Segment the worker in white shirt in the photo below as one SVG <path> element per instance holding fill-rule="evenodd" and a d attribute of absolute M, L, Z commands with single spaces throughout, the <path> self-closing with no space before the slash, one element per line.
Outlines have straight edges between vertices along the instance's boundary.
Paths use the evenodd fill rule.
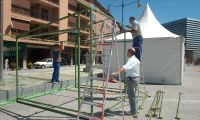
<path fill-rule="evenodd" d="M 113 78 L 117 76 L 117 75 L 122 73 L 125 72 L 128 88 L 128 96 L 131 110 L 131 114 L 132 114 L 134 118 L 137 118 L 137 113 L 136 96 L 136 89 L 138 85 L 140 78 L 139 80 L 140 72 L 140 62 L 135 56 L 136 50 L 133 48 L 129 48 L 127 52 L 127 55 L 129 58 L 126 64 L 121 67 L 117 72 L 113 72 L 111 75 L 111 78 Z"/>

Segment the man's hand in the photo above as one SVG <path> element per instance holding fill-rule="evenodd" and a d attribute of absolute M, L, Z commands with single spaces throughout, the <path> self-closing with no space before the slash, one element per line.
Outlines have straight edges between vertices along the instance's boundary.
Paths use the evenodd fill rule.
<path fill-rule="evenodd" d="M 129 29 L 131 29 L 131 26 L 129 25 L 124 26 Z"/>
<path fill-rule="evenodd" d="M 60 43 L 60 50 L 63 51 L 64 49 L 64 42 L 62 40 Z"/>
<path fill-rule="evenodd" d="M 63 45 L 65 43 L 62 41 L 61 40 L 60 45 Z"/>
<path fill-rule="evenodd" d="M 113 72 L 112 74 L 111 72 L 110 78 L 114 78 L 118 73 L 117 72 Z"/>

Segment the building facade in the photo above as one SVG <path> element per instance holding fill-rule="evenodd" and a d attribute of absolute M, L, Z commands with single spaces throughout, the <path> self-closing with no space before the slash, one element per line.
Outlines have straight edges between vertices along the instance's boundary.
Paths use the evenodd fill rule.
<path fill-rule="evenodd" d="M 71 17 L 58 21 L 58 19 L 68 15 L 79 11 L 86 8 L 81 2 L 85 2 L 92 5 L 97 7 L 101 10 L 106 14 L 111 15 L 98 1 L 91 3 L 90 0 L 2 0 L 3 4 L 1 13 L 3 13 L 2 22 L 3 20 L 2 33 L 10 36 L 3 36 L 4 50 L 4 60 L 7 59 L 9 60 L 9 63 L 15 62 L 15 51 L 16 53 L 15 41 L 16 41 L 14 36 L 25 33 L 34 34 L 38 34 L 57 31 L 67 29 L 76 29 L 76 17 Z M 26 68 L 28 61 L 33 63 L 44 58 L 50 57 L 50 50 L 53 44 L 64 41 L 65 48 L 62 54 L 63 59 L 69 64 L 74 64 L 75 58 L 76 57 L 75 52 L 76 32 L 69 32 L 67 33 L 30 37 L 19 39 L 19 59 L 20 63 L 19 64 L 21 68 Z M 80 32 L 81 46 L 81 55 L 88 51 L 89 47 L 89 39 L 90 33 L 88 28 L 82 28 Z M 80 15 L 81 22 L 81 26 L 90 25 L 90 12 L 85 12 Z M 104 19 L 102 15 L 95 12 L 92 15 L 94 22 Z M 112 21 L 106 21 L 107 28 L 109 28 L 104 30 L 105 34 L 111 29 Z M 94 36 L 99 34 L 98 24 L 93 28 Z M 56 21 L 46 27 L 36 30 L 34 30 L 52 21 Z M 81 58 L 81 62 L 84 63 L 84 62 Z"/>
<path fill-rule="evenodd" d="M 170 31 L 178 35 L 180 35 L 184 37 L 185 39 L 185 54 L 186 62 L 189 63 L 194 62 L 194 60 L 197 61 L 200 59 L 200 20 L 197 20 L 189 18 L 185 18 L 181 19 L 173 21 L 163 24 L 164 27 Z"/>

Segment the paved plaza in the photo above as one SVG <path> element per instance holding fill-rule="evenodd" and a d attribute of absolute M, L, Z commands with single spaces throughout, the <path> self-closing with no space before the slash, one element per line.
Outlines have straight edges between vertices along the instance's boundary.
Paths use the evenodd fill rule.
<path fill-rule="evenodd" d="M 200 118 L 200 79 L 200 68 L 193 66 L 186 66 L 184 73 L 183 83 L 181 86 L 173 85 L 145 85 L 145 88 L 148 92 L 151 97 L 147 98 L 145 102 L 143 108 L 145 109 L 140 110 L 139 114 L 137 119 L 133 119 L 132 116 L 127 113 L 129 110 L 128 100 L 126 98 L 124 110 L 126 111 L 125 116 L 125 120 L 146 120 L 145 114 L 146 114 L 153 100 L 155 94 L 157 90 L 161 90 L 165 92 L 164 94 L 163 105 L 161 115 L 163 118 L 163 120 L 174 120 L 176 114 L 178 99 L 179 92 L 183 93 L 181 97 L 180 107 L 178 116 L 183 120 L 199 120 Z M 0 107 L 0 120 L 74 120 L 77 118 L 68 115 L 64 115 L 37 108 L 22 104 L 16 103 L 17 104 L 12 104 Z M 48 104 L 59 106 L 72 109 L 77 109 L 77 88 L 71 88 L 71 89 L 41 97 L 32 99 L 33 100 L 38 102 L 42 102 Z M 121 104 L 119 104 L 110 111 L 106 113 L 106 120 L 116 120 L 114 119 L 122 120 L 121 113 Z M 113 94 L 111 91 L 108 96 L 107 103 L 108 108 L 112 106 L 119 98 L 119 94 Z M 109 83 L 109 86 L 114 86 L 116 87 L 114 83 Z M 141 90 L 143 91 L 144 85 L 140 85 Z M 94 99 L 98 101 L 98 95 Z M 154 120 L 159 118 L 155 117 L 151 119 Z M 84 110 L 88 111 L 91 109 L 87 108 Z M 140 93 L 141 97 L 143 95 Z M 95 109 L 94 111 L 99 111 Z M 139 104 L 141 103 L 139 100 Z"/>
<path fill-rule="evenodd" d="M 25 87 L 29 86 L 38 85 L 43 83 L 50 82 L 52 76 L 53 70 L 53 68 L 47 68 L 45 69 L 32 69 L 20 70 L 18 71 L 19 77 L 19 86 L 21 87 Z M 16 73 L 15 69 L 14 71 L 9 70 L 8 72 L 4 71 L 5 83 L 6 84 L 1 85 L 0 83 L 0 90 L 6 90 L 15 89 L 16 85 Z M 68 65 L 66 66 L 61 66 L 60 73 L 60 79 L 63 80 L 70 80 L 75 78 L 75 66 Z M 85 72 L 81 72 L 80 75 L 82 76 L 86 76 L 89 74 Z M 85 66 L 86 65 L 81 65 L 80 67 L 82 70 Z"/>

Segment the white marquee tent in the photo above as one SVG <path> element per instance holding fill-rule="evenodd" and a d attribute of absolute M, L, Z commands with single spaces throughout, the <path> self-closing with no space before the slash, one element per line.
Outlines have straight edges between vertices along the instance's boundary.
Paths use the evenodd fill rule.
<path fill-rule="evenodd" d="M 146 83 L 163 84 L 169 84 L 180 85 L 182 82 L 183 73 L 184 55 L 184 38 L 170 32 L 161 25 L 157 20 L 151 10 L 148 4 L 147 5 L 140 20 L 139 21 L 141 27 L 142 33 L 144 39 L 143 44 L 142 64 L 142 68 L 144 72 L 144 79 Z M 124 60 L 127 61 L 127 57 L 125 60 L 124 57 L 124 52 L 124 47 L 126 50 L 132 46 L 132 37 L 131 33 L 127 32 L 128 33 L 125 33 L 125 43 L 124 41 L 124 33 L 117 35 L 118 44 L 119 46 L 120 66 L 124 65 Z M 113 54 L 111 68 L 111 72 L 117 70 L 117 61 L 116 56 L 114 56 L 116 50 L 113 50 Z M 109 50 L 108 47 L 104 47 L 104 51 Z M 110 40 L 105 40 L 108 41 Z M 110 52 L 105 52 L 108 53 Z"/>

